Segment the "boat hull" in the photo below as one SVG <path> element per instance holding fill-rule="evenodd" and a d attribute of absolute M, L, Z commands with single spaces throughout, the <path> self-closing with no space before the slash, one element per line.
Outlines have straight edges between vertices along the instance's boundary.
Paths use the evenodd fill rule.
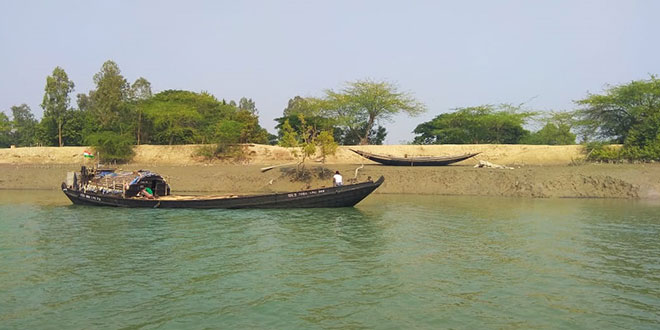
<path fill-rule="evenodd" d="M 397 157 L 391 157 L 373 154 L 367 152 L 350 149 L 354 152 L 365 158 L 379 163 L 383 165 L 392 166 L 444 166 L 471 158 L 479 154 L 477 153 L 455 156 L 441 157 L 411 157 L 407 158 Z"/>
<path fill-rule="evenodd" d="M 351 207 L 363 200 L 384 182 L 382 175 L 376 182 L 372 181 L 350 185 L 293 192 L 258 195 L 252 195 L 222 198 L 208 198 L 177 200 L 173 199 L 154 199 L 124 198 L 75 190 L 63 186 L 62 189 L 66 196 L 76 205 L 124 207 L 159 208 L 185 208 L 208 209 L 249 209 L 272 208 L 314 208 Z"/>

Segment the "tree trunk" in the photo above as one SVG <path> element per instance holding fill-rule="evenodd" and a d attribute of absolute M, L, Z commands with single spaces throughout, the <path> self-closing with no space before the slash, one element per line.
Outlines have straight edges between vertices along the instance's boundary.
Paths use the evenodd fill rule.
<path fill-rule="evenodd" d="M 138 116 L 138 120 L 137 137 L 137 145 L 140 145 L 140 141 L 141 127 L 141 112 L 139 112 Z"/>
<path fill-rule="evenodd" d="M 365 130 L 364 135 L 360 140 L 360 145 L 368 145 L 369 143 L 369 139 L 368 141 L 369 134 L 374 124 L 375 120 L 376 119 L 372 116 L 370 116 Z"/>
<path fill-rule="evenodd" d="M 58 121 L 58 131 L 59 147 L 61 147 L 63 146 L 62 139 L 62 125 L 61 121 Z"/>

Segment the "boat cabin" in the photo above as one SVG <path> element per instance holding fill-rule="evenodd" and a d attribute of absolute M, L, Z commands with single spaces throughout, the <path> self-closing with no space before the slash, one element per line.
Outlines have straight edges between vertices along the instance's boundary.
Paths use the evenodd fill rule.
<path fill-rule="evenodd" d="M 66 185 L 69 189 L 121 196 L 125 198 L 137 197 L 143 189 L 149 188 L 155 197 L 170 195 L 170 188 L 166 181 L 161 175 L 147 170 L 129 171 L 122 171 L 118 172 L 114 169 L 106 168 L 99 168 L 89 169 L 82 165 L 80 172 L 68 172 Z"/>

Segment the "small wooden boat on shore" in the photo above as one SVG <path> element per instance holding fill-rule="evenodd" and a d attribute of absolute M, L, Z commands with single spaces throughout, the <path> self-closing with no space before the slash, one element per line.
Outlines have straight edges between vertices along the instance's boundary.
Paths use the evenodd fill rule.
<path fill-rule="evenodd" d="M 70 172 L 67 178 L 67 182 L 62 183 L 61 188 L 64 193 L 74 204 L 83 205 L 124 207 L 163 208 L 235 209 L 248 208 L 313 208 L 352 207 L 365 198 L 384 182 L 384 176 L 373 182 L 370 177 L 366 182 L 341 186 L 291 192 L 251 195 L 179 196 L 171 195 L 169 186 L 162 176 L 149 171 L 121 172 L 116 173 L 112 170 L 93 170 L 89 171 L 83 166 L 80 172 Z M 147 187 L 153 192 L 148 195 L 144 192 Z"/>
<path fill-rule="evenodd" d="M 471 158 L 479 154 L 480 153 L 475 153 L 453 156 L 432 157 L 430 156 L 406 157 L 398 157 L 379 155 L 359 150 L 349 149 L 363 157 L 381 164 L 391 166 L 444 166 Z"/>

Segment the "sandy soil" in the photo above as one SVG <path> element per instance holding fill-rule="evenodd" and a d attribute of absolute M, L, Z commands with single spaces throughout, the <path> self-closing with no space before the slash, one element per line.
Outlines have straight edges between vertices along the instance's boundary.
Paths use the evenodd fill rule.
<path fill-rule="evenodd" d="M 478 195 L 516 197 L 633 198 L 660 199 L 660 164 L 584 164 L 579 146 L 471 145 L 452 146 L 364 146 L 356 148 L 376 153 L 395 155 L 453 155 L 471 152 L 483 152 L 476 158 L 445 167 L 393 167 L 378 165 L 355 154 L 345 147 L 340 147 L 336 155 L 329 158 L 324 166 L 328 171 L 340 170 L 347 181 L 355 177 L 356 168 L 366 165 L 358 171 L 357 180 L 365 180 L 370 176 L 375 179 L 382 174 L 387 179 L 376 193 L 391 193 L 457 195 Z M 206 192 L 243 193 L 289 191 L 310 187 L 330 186 L 330 178 L 319 178 L 321 164 L 312 160 L 306 166 L 313 174 L 308 182 L 293 181 L 289 175 L 292 166 L 281 166 L 265 172 L 259 170 L 269 166 L 294 162 L 295 158 L 284 148 L 257 145 L 249 147 L 249 158 L 240 164 L 223 162 L 206 163 L 194 157 L 196 146 L 140 146 L 137 150 L 136 163 L 116 166 L 123 170 L 149 169 L 164 175 L 171 184 L 173 192 Z M 83 146 L 58 148 L 32 148 L 0 149 L 0 189 L 58 189 L 68 171 L 78 170 L 81 164 L 93 162 L 82 159 Z M 512 166 L 511 170 L 480 168 L 472 167 L 479 160 L 487 160 L 494 163 Z"/>
<path fill-rule="evenodd" d="M 474 165 L 480 160 L 486 160 L 493 163 L 511 165 L 566 165 L 583 158 L 582 147 L 578 145 L 570 146 L 507 145 L 434 145 L 430 146 L 408 145 L 388 145 L 386 146 L 340 146 L 335 155 L 328 157 L 325 161 L 329 164 L 376 164 L 354 153 L 348 149 L 357 149 L 379 154 L 397 156 L 435 156 L 458 155 L 476 152 L 482 152 L 478 156 L 460 163 L 462 165 Z M 79 164 L 85 161 L 82 155 L 87 147 L 32 147 L 26 148 L 0 149 L 0 164 Z M 194 155 L 199 146 L 195 145 L 169 146 L 163 146 L 142 145 L 136 147 L 136 154 L 132 162 L 140 164 L 175 165 L 189 165 L 210 163 Z M 241 163 L 248 164 L 264 164 L 271 165 L 296 161 L 288 149 L 277 146 L 261 145 L 249 145 L 247 149 L 248 158 Z M 227 163 L 220 161 L 213 161 L 214 164 Z"/>

